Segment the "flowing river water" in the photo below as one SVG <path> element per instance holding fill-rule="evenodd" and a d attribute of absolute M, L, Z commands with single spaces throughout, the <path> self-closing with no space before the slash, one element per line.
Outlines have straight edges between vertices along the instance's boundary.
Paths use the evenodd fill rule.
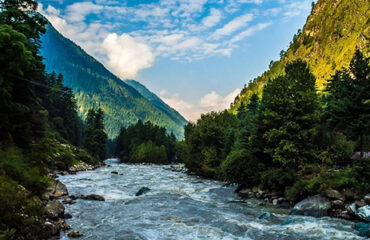
<path fill-rule="evenodd" d="M 95 194 L 102 196 L 107 200 L 103 202 L 78 199 L 75 204 L 66 205 L 66 212 L 72 214 L 73 218 L 67 221 L 72 227 L 85 235 L 80 239 L 97 239 L 101 240 L 116 239 L 126 240 L 147 239 L 289 239 L 295 240 L 302 239 L 361 239 L 353 228 L 353 223 L 348 221 L 326 217 L 318 218 L 288 215 L 286 211 L 278 210 L 269 205 L 261 206 L 262 202 L 254 199 L 244 201 L 240 201 L 233 192 L 235 187 L 227 186 L 222 182 L 207 180 L 181 173 L 171 171 L 168 166 L 148 165 L 133 165 L 121 164 L 115 159 L 109 159 L 105 162 L 111 166 L 97 169 L 93 171 L 80 172 L 75 175 L 60 176 L 59 179 L 68 187 L 70 195 Z M 148 187 L 152 189 L 146 194 L 136 197 L 136 192 L 142 187 Z M 257 218 L 264 212 L 272 212 L 272 217 L 265 219 Z M 62 239 L 68 239 L 67 234 L 62 234 Z M 115 170 L 120 174 L 110 174 Z"/>

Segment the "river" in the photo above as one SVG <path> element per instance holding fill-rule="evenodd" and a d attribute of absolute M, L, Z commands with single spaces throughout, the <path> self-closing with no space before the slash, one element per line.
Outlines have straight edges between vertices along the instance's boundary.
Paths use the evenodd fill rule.
<path fill-rule="evenodd" d="M 85 234 L 81 239 L 97 239 L 101 240 L 116 239 L 126 240 L 147 239 L 268 239 L 361 239 L 354 231 L 352 222 L 326 217 L 320 219 L 300 216 L 289 216 L 285 210 L 276 210 L 272 205 L 260 206 L 262 202 L 257 200 L 240 201 L 233 192 L 235 187 L 227 186 L 222 182 L 207 180 L 181 173 L 171 171 L 168 166 L 148 165 L 130 165 L 118 163 L 116 159 L 109 159 L 105 162 L 111 166 L 97 169 L 93 171 L 80 172 L 75 175 L 58 176 L 60 180 L 68 187 L 70 195 L 90 194 L 94 193 L 102 196 L 107 200 L 103 202 L 78 199 L 75 204 L 65 206 L 66 212 L 72 214 L 73 218 L 67 220 L 71 227 Z M 152 190 L 146 194 L 136 197 L 136 192 L 142 187 L 148 187 Z M 273 217 L 266 219 L 257 219 L 264 212 L 271 212 Z M 68 239 L 67 234 L 62 234 L 61 239 Z M 111 174 L 116 170 L 119 174 Z"/>

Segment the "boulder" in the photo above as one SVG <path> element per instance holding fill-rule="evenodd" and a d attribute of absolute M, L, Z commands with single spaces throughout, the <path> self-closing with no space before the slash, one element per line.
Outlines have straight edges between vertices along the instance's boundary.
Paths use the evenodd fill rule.
<path fill-rule="evenodd" d="M 353 201 L 355 197 L 355 193 L 353 189 L 344 189 L 342 190 L 342 194 L 345 198 L 345 201 Z"/>
<path fill-rule="evenodd" d="M 279 209 L 289 209 L 291 206 L 290 201 L 289 201 L 285 199 L 281 201 L 278 200 L 277 207 Z"/>
<path fill-rule="evenodd" d="M 249 196 L 250 189 L 243 189 L 237 192 L 239 194 L 237 195 L 243 198 L 248 198 Z"/>
<path fill-rule="evenodd" d="M 357 208 L 355 203 L 353 203 L 349 205 L 346 207 L 347 212 L 351 215 L 355 215 L 357 211 Z"/>
<path fill-rule="evenodd" d="M 56 180 L 52 179 L 51 184 L 47 189 L 41 196 L 42 200 L 47 200 L 45 201 L 52 199 L 57 198 L 68 195 L 68 190 L 66 186 L 61 182 L 58 180 Z"/>
<path fill-rule="evenodd" d="M 65 213 L 64 216 L 65 219 L 69 219 L 73 217 L 72 216 L 70 213 Z"/>
<path fill-rule="evenodd" d="M 45 207 L 45 215 L 49 218 L 53 219 L 61 217 L 65 216 L 64 215 L 65 208 L 64 208 L 63 204 L 56 200 L 52 201 L 49 201 Z"/>
<path fill-rule="evenodd" d="M 113 171 L 110 173 L 117 175 L 118 175 L 118 172 L 117 171 Z"/>
<path fill-rule="evenodd" d="M 333 189 L 330 189 L 324 192 L 324 196 L 331 200 L 338 200 L 345 201 L 345 197 L 338 191 Z"/>
<path fill-rule="evenodd" d="M 150 191 L 151 190 L 147 187 L 144 187 L 140 188 L 138 192 L 137 191 L 136 196 L 139 196 L 144 194 Z"/>
<path fill-rule="evenodd" d="M 344 207 L 344 202 L 341 200 L 335 200 L 331 202 L 331 207 L 335 209 L 343 209 Z"/>
<path fill-rule="evenodd" d="M 59 225 L 55 223 L 50 221 L 46 221 L 44 224 L 44 228 L 48 236 L 56 236 L 60 234 L 60 227 Z"/>
<path fill-rule="evenodd" d="M 368 223 L 361 222 L 357 222 L 356 224 L 355 222 L 354 228 L 358 231 L 360 236 L 366 237 L 370 237 L 370 224 Z"/>
<path fill-rule="evenodd" d="M 272 203 L 275 207 L 278 203 L 278 199 L 273 199 L 272 202 Z"/>
<path fill-rule="evenodd" d="M 358 208 L 355 214 L 360 218 L 365 221 L 370 222 L 370 205 L 368 205 Z"/>
<path fill-rule="evenodd" d="M 89 195 L 80 195 L 78 198 L 86 200 L 101 201 L 105 201 L 105 198 L 99 195 L 95 194 L 91 194 Z"/>
<path fill-rule="evenodd" d="M 71 173 L 75 173 L 81 171 L 94 170 L 95 168 L 95 167 L 84 162 L 79 162 L 79 163 L 72 166 L 67 170 Z"/>
<path fill-rule="evenodd" d="M 252 188 L 252 192 L 254 193 L 258 193 L 260 189 L 258 189 L 260 188 L 256 186 Z"/>
<path fill-rule="evenodd" d="M 60 227 L 60 229 L 64 231 L 69 230 L 71 229 L 70 225 L 64 220 L 60 219 L 60 221 L 59 219 L 57 223 Z"/>
<path fill-rule="evenodd" d="M 356 207 L 357 208 L 363 207 L 367 205 L 365 202 L 366 201 L 360 200 L 362 201 L 355 201 Z"/>
<path fill-rule="evenodd" d="M 331 206 L 330 201 L 326 198 L 322 196 L 318 195 L 317 195 L 310 197 L 303 200 L 295 205 L 292 210 L 290 214 L 293 215 L 300 215 L 318 217 L 327 216 L 328 214 L 328 210 L 329 210 Z"/>
<path fill-rule="evenodd" d="M 73 204 L 76 202 L 71 198 L 67 198 L 63 200 L 62 203 L 65 204 Z"/>
<path fill-rule="evenodd" d="M 363 201 L 367 204 L 370 204 L 370 193 L 366 195 L 365 195 L 363 199 L 365 200 Z"/>
<path fill-rule="evenodd" d="M 78 238 L 82 236 L 83 236 L 83 234 L 76 230 L 74 230 L 68 233 L 68 237 L 73 238 Z"/>
<path fill-rule="evenodd" d="M 54 184 L 54 188 L 53 195 L 56 199 L 57 198 L 59 197 L 68 195 L 68 190 L 66 186 L 61 182 L 58 180 L 56 180 Z"/>

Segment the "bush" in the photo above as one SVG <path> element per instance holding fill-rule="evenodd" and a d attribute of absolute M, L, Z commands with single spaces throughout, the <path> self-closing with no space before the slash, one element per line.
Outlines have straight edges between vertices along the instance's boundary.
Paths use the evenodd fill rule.
<path fill-rule="evenodd" d="M 27 160 L 19 149 L 14 147 L 6 150 L 0 150 L 0 170 L 7 176 L 20 184 L 26 188 L 34 194 L 39 195 L 44 192 L 48 185 L 49 178 L 40 174 L 40 169 L 36 167 L 30 166 Z"/>
<path fill-rule="evenodd" d="M 77 154 L 76 152 L 76 158 L 77 156 L 78 160 L 82 161 L 88 164 L 93 165 L 98 164 L 99 161 L 91 156 L 87 151 L 83 150 L 78 150 Z"/>
<path fill-rule="evenodd" d="M 261 182 L 263 189 L 266 189 L 272 191 L 285 192 L 286 188 L 293 185 L 296 179 L 296 172 L 291 169 L 287 169 L 279 168 L 277 169 L 270 169 L 265 171 L 261 173 Z"/>
<path fill-rule="evenodd" d="M 253 154 L 246 150 L 236 150 L 238 151 L 233 151 L 227 156 L 226 160 L 222 162 L 221 167 L 221 171 L 222 175 L 227 181 L 237 183 L 243 183 L 251 187 L 259 184 L 259 177 L 260 179 L 259 173 L 263 166 L 262 164 L 258 162 L 258 161 Z"/>
<path fill-rule="evenodd" d="M 160 146 L 156 146 L 152 141 L 148 141 L 144 143 L 143 143 L 136 148 L 132 157 L 131 161 L 135 163 L 141 163 L 145 162 L 146 163 L 167 164 L 169 163 L 166 152 L 166 148 L 162 145 Z"/>
<path fill-rule="evenodd" d="M 27 192 L 14 181 L 10 180 L 4 176 L 0 176 L 0 239 L 43 239 L 46 237 L 42 235 L 43 212 L 41 202 L 35 199 L 31 199 L 27 198 Z"/>

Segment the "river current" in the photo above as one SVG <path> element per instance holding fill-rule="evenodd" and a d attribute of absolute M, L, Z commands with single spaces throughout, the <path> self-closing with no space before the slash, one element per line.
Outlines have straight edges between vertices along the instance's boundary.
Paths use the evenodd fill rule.
<path fill-rule="evenodd" d="M 363 239 L 358 236 L 353 228 L 353 223 L 348 221 L 326 217 L 322 218 L 317 218 L 298 216 L 290 216 L 286 210 L 277 210 L 269 204 L 262 206 L 263 202 L 254 199 L 242 201 L 233 193 L 235 187 L 226 185 L 222 182 L 207 180 L 170 170 L 169 166 L 120 164 L 116 159 L 109 159 L 105 161 L 109 166 L 97 169 L 93 171 L 80 172 L 75 175 L 58 176 L 60 180 L 67 186 L 70 195 L 95 194 L 103 196 L 106 200 L 102 202 L 78 199 L 75 204 L 65 205 L 67 213 L 72 214 L 73 218 L 67 220 L 72 227 L 85 235 L 80 239 L 97 239 L 102 240 L 115 239 L 119 240 L 164 239 L 275 239 Z M 135 193 L 142 187 L 147 187 L 151 189 L 147 194 L 136 197 Z M 264 212 L 269 212 L 273 215 L 265 220 L 257 218 Z M 68 239 L 67 235 L 63 233 L 61 239 Z M 120 174 L 111 174 L 115 170 Z"/>

